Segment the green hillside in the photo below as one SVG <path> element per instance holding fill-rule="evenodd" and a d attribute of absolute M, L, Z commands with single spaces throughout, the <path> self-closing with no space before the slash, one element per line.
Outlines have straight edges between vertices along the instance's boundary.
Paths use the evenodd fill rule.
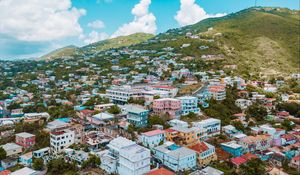
<path fill-rule="evenodd" d="M 53 51 L 39 58 L 41 60 L 49 60 L 59 58 L 67 57 L 75 54 L 76 50 L 77 50 L 79 49 L 75 46 L 67 46 L 62 48 L 61 48 Z"/>
<path fill-rule="evenodd" d="M 155 36 L 151 34 L 141 33 L 137 33 L 135 34 L 134 34 L 126 36 L 121 36 L 119 37 L 106 40 L 97 42 L 83 47 L 81 49 L 85 50 L 89 50 L 100 51 L 107 50 L 113 48 L 118 48 L 126 46 L 128 46 L 140 43 L 146 41 L 151 38 Z"/>
<path fill-rule="evenodd" d="M 121 36 L 119 37 L 106 40 L 97 42 L 80 48 L 73 46 L 69 46 L 53 51 L 48 54 L 43 56 L 40 58 L 41 60 L 48 59 L 53 59 L 65 57 L 69 56 L 73 56 L 76 54 L 85 53 L 92 54 L 98 51 L 108 50 L 109 49 L 114 48 L 118 48 L 126 46 L 128 46 L 140 43 L 146 41 L 151 38 L 155 36 L 151 34 L 141 33 L 137 33 L 131 35 L 125 36 Z"/>
<path fill-rule="evenodd" d="M 251 8 L 219 18 L 207 19 L 193 25 L 177 29 L 170 30 L 165 33 L 158 35 L 158 38 L 168 40 L 167 42 L 159 42 L 145 46 L 140 46 L 146 49 L 157 49 L 168 46 L 175 48 L 176 52 L 181 53 L 185 56 L 191 56 L 200 57 L 207 54 L 223 54 L 226 59 L 213 63 L 220 66 L 227 64 L 234 64 L 238 65 L 237 72 L 246 74 L 251 73 L 258 75 L 264 75 L 269 76 L 277 74 L 296 72 L 299 71 L 300 53 L 299 44 L 300 46 L 300 26 L 299 11 L 291 10 L 280 8 Z M 200 39 L 193 39 L 186 37 L 187 31 L 200 37 Z M 179 48 L 186 42 L 192 45 L 185 48 Z M 203 50 L 198 48 L 203 45 L 210 48 Z M 212 38 L 215 42 L 206 42 Z"/>

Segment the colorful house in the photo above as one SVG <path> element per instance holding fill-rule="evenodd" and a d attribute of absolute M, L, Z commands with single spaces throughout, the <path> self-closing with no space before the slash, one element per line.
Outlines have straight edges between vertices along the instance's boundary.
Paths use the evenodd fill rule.
<path fill-rule="evenodd" d="M 24 165 L 25 166 L 31 166 L 31 165 L 33 161 L 33 157 L 32 152 L 27 152 L 29 153 L 24 154 L 19 157 L 19 160 L 20 164 Z"/>
<path fill-rule="evenodd" d="M 191 128 L 177 127 L 173 127 L 169 129 L 164 130 L 166 131 L 166 140 L 172 142 L 173 142 L 181 146 L 187 146 L 195 144 L 198 140 L 196 136 L 197 131 L 196 133 L 197 128 Z"/>
<path fill-rule="evenodd" d="M 238 157 L 242 155 L 243 149 L 241 145 L 237 144 L 233 141 L 229 142 L 223 143 L 221 143 L 221 148 L 225 151 L 229 153 L 235 157 Z"/>
<path fill-rule="evenodd" d="M 217 156 L 215 152 L 215 148 L 214 146 L 209 144 L 205 142 L 199 142 L 192 146 L 190 146 L 188 147 L 196 152 L 198 157 L 198 161 L 201 167 L 205 167 L 213 161 L 217 160 Z"/>
<path fill-rule="evenodd" d="M 136 127 L 143 127 L 147 126 L 148 121 L 148 117 L 149 111 L 144 109 L 143 108 L 131 105 L 126 105 L 127 117 L 127 121 Z"/>
<path fill-rule="evenodd" d="M 35 144 L 35 135 L 29 133 L 23 132 L 21 133 L 19 133 L 15 135 L 15 140 L 16 144 L 20 145 L 21 146 L 25 149 L 27 149 L 33 147 Z"/>
<path fill-rule="evenodd" d="M 272 137 L 269 135 L 258 135 L 256 136 L 248 136 L 241 139 L 238 144 L 242 145 L 243 149 L 243 152 L 248 153 L 246 152 L 262 151 L 267 149 L 271 147 L 272 141 Z"/>

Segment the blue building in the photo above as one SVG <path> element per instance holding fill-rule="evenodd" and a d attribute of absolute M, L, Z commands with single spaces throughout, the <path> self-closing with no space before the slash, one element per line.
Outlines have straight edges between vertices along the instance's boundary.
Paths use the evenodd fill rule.
<path fill-rule="evenodd" d="M 148 121 L 148 117 L 149 111 L 139 107 L 130 105 L 126 105 L 125 109 L 127 113 L 127 121 L 136 127 L 143 127 L 147 126 Z"/>
<path fill-rule="evenodd" d="M 198 108 L 198 99 L 197 97 L 185 96 L 184 97 L 180 97 L 178 98 L 181 102 L 182 107 L 181 112 L 182 115 L 186 115 L 192 112 L 192 113 L 199 114 L 200 112 L 200 108 Z"/>
<path fill-rule="evenodd" d="M 237 144 L 233 141 L 225 143 L 221 143 L 221 148 L 225 151 L 229 153 L 235 157 L 238 157 L 242 155 L 243 153 L 242 146 L 238 144 Z"/>

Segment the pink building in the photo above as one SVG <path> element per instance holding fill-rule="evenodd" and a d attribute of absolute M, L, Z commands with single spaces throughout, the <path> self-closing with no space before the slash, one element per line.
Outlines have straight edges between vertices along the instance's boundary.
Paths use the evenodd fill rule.
<path fill-rule="evenodd" d="M 153 101 L 153 110 L 155 114 L 160 115 L 164 114 L 168 114 L 172 117 L 170 118 L 177 118 L 175 117 L 180 116 L 181 105 L 181 101 L 177 99 L 169 98 L 164 98 L 162 99 L 157 99 Z"/>
<path fill-rule="evenodd" d="M 16 144 L 20 145 L 21 146 L 26 149 L 34 146 L 35 144 L 35 135 L 29 133 L 23 132 L 21 133 L 19 133 L 15 135 L 15 140 Z"/>

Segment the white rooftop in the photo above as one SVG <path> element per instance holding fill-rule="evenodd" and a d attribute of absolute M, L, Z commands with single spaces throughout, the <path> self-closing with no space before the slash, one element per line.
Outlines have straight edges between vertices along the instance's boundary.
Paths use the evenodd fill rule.
<path fill-rule="evenodd" d="M 26 138 L 34 137 L 35 135 L 25 132 L 20 133 L 14 135 L 21 137 Z"/>
<path fill-rule="evenodd" d="M 36 171 L 30 168 L 26 167 L 23 168 L 18 170 L 11 173 L 11 175 L 33 175 L 37 173 Z"/>

